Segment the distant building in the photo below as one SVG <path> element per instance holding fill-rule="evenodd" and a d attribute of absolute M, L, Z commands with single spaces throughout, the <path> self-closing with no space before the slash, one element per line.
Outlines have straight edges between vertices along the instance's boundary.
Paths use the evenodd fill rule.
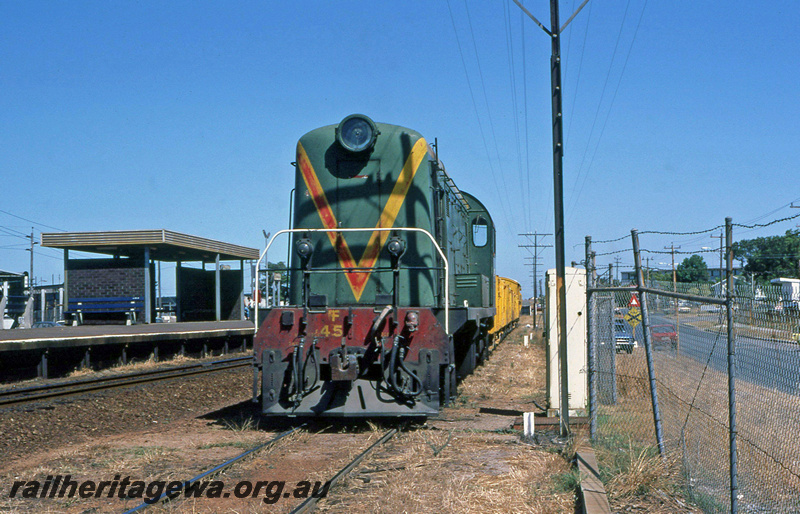
<path fill-rule="evenodd" d="M 0 318 L 8 318 L 15 320 L 24 313 L 27 297 L 26 293 L 27 283 L 27 273 L 17 273 L 0 270 L 0 305 L 2 308 L 0 314 Z"/>
<path fill-rule="evenodd" d="M 726 278 L 726 272 L 724 268 L 721 270 L 717 267 L 709 267 L 709 279 L 714 282 L 720 281 L 720 276 L 724 279 Z M 738 276 L 742 274 L 743 270 L 741 267 L 734 266 L 732 269 L 733 276 Z M 722 273 L 720 274 L 720 270 Z"/>
<path fill-rule="evenodd" d="M 621 271 L 620 275 L 622 283 L 636 283 L 636 275 L 634 270 L 628 271 Z M 708 268 L 709 276 L 709 281 L 714 282 L 720 282 L 720 269 L 718 268 Z M 743 270 L 741 267 L 733 266 L 732 271 L 734 276 L 738 276 L 742 274 Z M 651 269 L 650 272 L 656 272 L 667 273 L 671 276 L 672 270 L 671 269 Z M 722 271 L 722 278 L 725 279 L 725 268 Z M 644 271 L 645 279 L 647 275 L 647 271 Z"/>
<path fill-rule="evenodd" d="M 773 284 L 781 287 L 781 296 L 783 301 L 788 302 L 796 302 L 800 301 L 800 279 L 784 278 L 777 278 L 770 281 Z"/>

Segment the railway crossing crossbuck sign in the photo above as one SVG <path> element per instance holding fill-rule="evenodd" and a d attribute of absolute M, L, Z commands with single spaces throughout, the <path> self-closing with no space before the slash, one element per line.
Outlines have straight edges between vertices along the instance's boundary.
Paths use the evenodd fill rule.
<path fill-rule="evenodd" d="M 642 321 L 642 315 L 640 310 L 636 307 L 631 307 L 625 315 L 624 318 L 629 324 L 633 328 L 639 325 Z"/>

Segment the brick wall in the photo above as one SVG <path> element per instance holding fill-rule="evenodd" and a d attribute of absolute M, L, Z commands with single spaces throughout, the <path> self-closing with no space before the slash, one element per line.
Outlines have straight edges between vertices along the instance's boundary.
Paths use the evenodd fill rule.
<path fill-rule="evenodd" d="M 87 259 L 85 260 L 69 260 L 69 268 L 66 272 L 67 278 L 67 293 L 70 298 L 120 297 L 131 296 L 145 297 L 143 264 L 135 261 L 115 259 Z"/>

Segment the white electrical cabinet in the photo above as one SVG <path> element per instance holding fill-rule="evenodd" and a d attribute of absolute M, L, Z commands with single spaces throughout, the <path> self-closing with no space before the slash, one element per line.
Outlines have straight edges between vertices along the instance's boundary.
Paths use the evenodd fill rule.
<path fill-rule="evenodd" d="M 586 271 L 582 269 L 567 267 L 565 273 L 567 324 L 567 353 L 569 412 L 571 416 L 586 416 L 588 393 L 587 381 L 586 304 Z M 559 331 L 557 297 L 556 269 L 551 269 L 546 271 L 546 292 L 545 323 L 547 354 L 547 377 L 548 415 L 553 416 L 557 415 L 560 409 L 560 392 Z"/>

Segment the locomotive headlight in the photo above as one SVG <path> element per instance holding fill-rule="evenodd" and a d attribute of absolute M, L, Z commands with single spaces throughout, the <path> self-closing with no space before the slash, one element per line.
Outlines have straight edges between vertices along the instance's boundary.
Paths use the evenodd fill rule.
<path fill-rule="evenodd" d="M 397 259 L 402 256 L 405 251 L 406 247 L 405 241 L 397 237 L 392 237 L 389 241 L 387 245 L 387 249 L 391 256 L 395 259 Z"/>
<path fill-rule="evenodd" d="M 303 260 L 308 260 L 313 253 L 313 246 L 311 242 L 308 238 L 301 238 L 296 244 L 296 251 L 299 257 Z"/>
<path fill-rule="evenodd" d="M 355 153 L 365 151 L 371 148 L 374 144 L 379 132 L 371 119 L 363 115 L 356 114 L 346 117 L 339 125 L 336 130 L 336 137 L 339 144 L 348 150 Z"/>

